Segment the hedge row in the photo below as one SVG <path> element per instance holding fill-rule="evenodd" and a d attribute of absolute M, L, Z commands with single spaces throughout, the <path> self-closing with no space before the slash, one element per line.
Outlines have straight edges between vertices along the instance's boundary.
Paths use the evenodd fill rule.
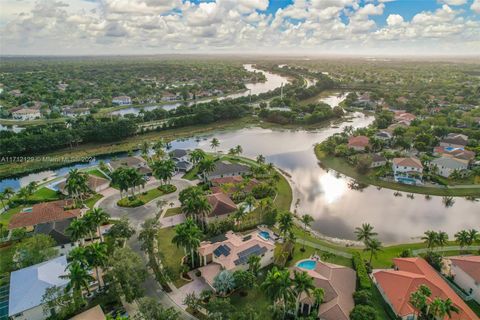
<path fill-rule="evenodd" d="M 371 289 L 371 281 L 368 275 L 367 271 L 366 266 L 359 252 L 355 252 L 353 255 L 353 264 L 355 269 L 357 273 L 358 282 L 359 286 L 358 290 L 367 289 Z"/>

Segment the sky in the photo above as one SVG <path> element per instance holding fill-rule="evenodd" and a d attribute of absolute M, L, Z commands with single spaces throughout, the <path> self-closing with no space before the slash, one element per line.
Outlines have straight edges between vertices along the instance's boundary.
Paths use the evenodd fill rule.
<path fill-rule="evenodd" d="M 206 1 L 196 0 L 0 0 L 0 55 L 101 55 L 226 53 L 249 54 L 320 55 L 324 54 L 365 55 L 480 55 L 480 0 L 210 0 Z"/>

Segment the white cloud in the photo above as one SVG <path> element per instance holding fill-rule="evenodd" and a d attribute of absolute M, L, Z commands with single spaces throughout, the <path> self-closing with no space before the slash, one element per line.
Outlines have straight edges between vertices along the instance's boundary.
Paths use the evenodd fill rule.
<path fill-rule="evenodd" d="M 474 0 L 470 8 L 472 9 L 470 10 L 472 10 L 478 14 L 480 14 L 480 0 Z"/>
<path fill-rule="evenodd" d="M 469 1 L 467 0 L 440 0 L 441 3 L 444 3 L 451 6 L 457 6 L 466 4 Z"/>
<path fill-rule="evenodd" d="M 399 26 L 403 24 L 404 23 L 404 19 L 401 15 L 395 14 L 390 14 L 387 18 L 387 25 L 390 26 Z"/>

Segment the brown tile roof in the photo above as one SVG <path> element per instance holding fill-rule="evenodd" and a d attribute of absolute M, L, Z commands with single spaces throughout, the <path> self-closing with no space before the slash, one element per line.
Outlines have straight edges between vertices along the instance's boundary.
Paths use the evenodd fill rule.
<path fill-rule="evenodd" d="M 210 180 L 213 186 L 211 188 L 212 193 L 217 193 L 219 192 L 226 193 L 227 195 L 231 195 L 240 190 L 240 184 L 245 180 L 240 176 L 235 176 L 231 177 L 227 177 L 215 178 Z M 246 184 L 241 191 L 248 193 L 252 191 L 255 186 L 259 184 L 259 181 L 255 179 L 250 179 Z"/>
<path fill-rule="evenodd" d="M 348 145 L 350 147 L 365 147 L 369 145 L 369 138 L 365 136 L 353 136 L 349 138 Z"/>
<path fill-rule="evenodd" d="M 449 257 L 449 260 L 455 265 L 466 273 L 473 279 L 478 283 L 480 283 L 480 256 L 456 256 L 454 257 Z"/>
<path fill-rule="evenodd" d="M 21 212 L 14 215 L 11 220 L 9 225 L 9 229 L 13 229 L 17 228 L 34 226 L 38 224 L 50 222 L 57 221 L 78 217 L 82 214 L 80 209 L 63 210 L 69 203 L 63 200 L 58 201 L 46 202 L 33 205 L 31 212 Z"/>
<path fill-rule="evenodd" d="M 385 294 L 396 313 L 402 317 L 408 315 L 413 314 L 415 311 L 409 302 L 410 295 L 417 290 L 420 285 L 425 285 L 429 287 L 432 293 L 430 299 L 437 297 L 444 299 L 450 298 L 456 307 L 460 309 L 459 313 L 452 313 L 451 320 L 474 320 L 479 318 L 473 312 L 453 290 L 427 262 L 421 258 L 395 258 L 393 261 L 398 270 L 383 270 L 374 272 L 374 277 L 380 287 Z"/>
<path fill-rule="evenodd" d="M 98 305 L 85 311 L 77 315 L 70 319 L 71 320 L 103 320 L 107 319 L 100 305 Z"/>
<path fill-rule="evenodd" d="M 240 183 L 244 180 L 243 179 L 241 176 L 231 176 L 233 177 L 228 177 L 214 178 L 210 180 L 213 186 L 217 186 L 229 183 L 235 184 Z"/>
<path fill-rule="evenodd" d="M 416 158 L 410 157 L 408 158 L 395 158 L 393 159 L 393 163 L 398 166 L 413 167 L 419 168 L 423 169 L 423 165 L 422 165 L 420 160 Z"/>
<path fill-rule="evenodd" d="M 93 191 L 99 186 L 110 182 L 108 181 L 110 180 L 89 174 L 87 177 L 88 178 L 87 183 L 88 188 Z M 62 193 L 66 193 L 66 180 L 58 184 L 58 188 Z M 68 179 L 68 175 L 66 178 Z"/>
<path fill-rule="evenodd" d="M 445 147 L 440 146 L 436 146 L 434 149 L 434 153 L 449 155 L 456 158 L 466 160 L 473 160 L 475 157 L 475 152 L 469 150 L 465 150 L 457 148 L 456 148 L 450 151 L 446 150 Z"/>
<path fill-rule="evenodd" d="M 294 270 L 307 272 L 314 279 L 315 287 L 324 289 L 324 303 L 321 304 L 318 312 L 319 318 L 327 320 L 348 320 L 350 312 L 354 307 L 353 295 L 356 285 L 356 274 L 354 270 L 350 268 L 320 261 L 316 261 L 315 269 L 311 270 L 300 268 L 296 266 L 292 269 Z M 301 300 L 309 299 L 307 295 L 302 295 Z"/>
<path fill-rule="evenodd" d="M 237 206 L 235 204 L 226 194 L 222 193 L 216 193 L 207 196 L 207 199 L 212 208 L 211 212 L 207 215 L 211 217 L 215 216 L 219 216 L 231 213 L 237 210 Z"/>

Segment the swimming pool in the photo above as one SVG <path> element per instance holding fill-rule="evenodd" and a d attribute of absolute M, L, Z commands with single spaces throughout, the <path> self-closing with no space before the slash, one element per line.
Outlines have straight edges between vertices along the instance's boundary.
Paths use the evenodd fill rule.
<path fill-rule="evenodd" d="M 417 180 L 412 178 L 406 177 L 396 177 L 396 181 L 404 184 L 414 185 L 417 184 Z"/>
<path fill-rule="evenodd" d="M 302 260 L 304 261 L 300 261 L 297 265 L 297 267 L 309 270 L 314 270 L 316 266 L 316 261 L 312 260 Z"/>
<path fill-rule="evenodd" d="M 269 240 L 270 239 L 270 235 L 269 232 L 265 231 L 260 231 L 259 233 L 260 237 L 261 237 L 266 240 Z"/>

